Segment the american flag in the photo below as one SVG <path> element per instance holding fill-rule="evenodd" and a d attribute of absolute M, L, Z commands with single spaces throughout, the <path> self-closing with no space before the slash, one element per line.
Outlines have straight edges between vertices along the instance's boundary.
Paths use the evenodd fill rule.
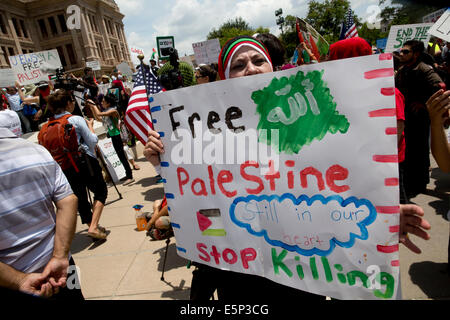
<path fill-rule="evenodd" d="M 125 117 L 125 122 L 127 126 L 140 141 L 145 145 L 147 142 L 149 129 L 153 129 L 152 119 L 150 113 L 148 100 L 149 96 L 164 90 L 155 76 L 150 72 L 150 68 L 148 66 L 144 66 L 145 72 L 145 78 L 147 86 L 147 93 L 144 81 L 144 74 L 142 68 L 140 68 L 136 77 L 136 81 L 129 101 Z"/>
<path fill-rule="evenodd" d="M 349 8 L 344 21 L 342 25 L 341 33 L 339 39 L 340 40 L 346 39 L 354 37 L 358 37 L 358 33 L 356 27 L 356 25 L 353 18 L 353 13 L 351 9 Z"/>

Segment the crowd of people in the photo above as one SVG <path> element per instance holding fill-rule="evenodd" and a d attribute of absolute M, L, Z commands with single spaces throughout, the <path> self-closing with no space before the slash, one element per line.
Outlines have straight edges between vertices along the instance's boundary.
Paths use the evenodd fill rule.
<path fill-rule="evenodd" d="M 137 171 L 136 164 L 130 163 L 123 146 L 137 141 L 129 131 L 125 140 L 123 118 L 131 91 L 122 84 L 126 79 L 117 72 L 110 76 L 102 76 L 100 83 L 110 85 L 107 92 L 102 93 L 91 69 L 86 67 L 83 78 L 69 77 L 83 86 L 84 107 L 82 112 L 70 90 L 54 88 L 52 82 L 40 83 L 35 86 L 22 86 L 18 83 L 2 92 L 0 118 L 0 220 L 3 227 L 0 231 L 0 287 L 45 297 L 82 299 L 81 290 L 66 290 L 67 268 L 75 263 L 70 255 L 70 247 L 75 228 L 77 210 L 83 223 L 89 225 L 88 234 L 94 239 L 105 239 L 108 233 L 99 223 L 107 196 L 107 188 L 98 159 L 97 138 L 93 126 L 93 119 L 103 122 L 117 154 L 126 171 L 125 186 L 133 182 L 132 166 Z M 444 172 L 450 171 L 450 149 L 445 130 L 449 118 L 450 92 L 445 89 L 449 79 L 449 44 L 440 48 L 441 61 L 436 50 L 431 54 L 426 53 L 422 42 L 412 40 L 405 43 L 401 50 L 394 54 L 396 69 L 396 98 L 400 171 L 400 242 L 413 252 L 420 253 L 420 249 L 413 243 L 408 234 L 412 234 L 424 239 L 429 239 L 428 231 L 430 227 L 421 208 L 411 203 L 412 198 L 425 191 L 429 180 L 429 149 Z M 284 48 L 278 38 L 270 34 L 258 34 L 253 36 L 239 36 L 228 41 L 222 49 L 217 64 L 201 65 L 196 68 L 180 61 L 178 67 L 181 73 L 183 87 L 277 71 L 295 67 L 304 60 L 294 64 L 286 60 Z M 215 269 L 196 262 L 191 287 L 191 299 L 198 301 L 209 300 L 217 289 L 219 299 L 254 300 L 288 295 L 302 299 L 326 299 L 323 297 L 280 285 L 264 278 Z M 309 64 L 373 54 L 372 46 L 363 38 L 351 38 L 331 45 L 327 57 L 315 57 L 307 42 L 297 46 L 298 56 L 310 55 Z M 147 224 L 148 235 L 157 241 L 173 236 L 166 198 L 154 202 L 154 211 Z M 144 151 L 145 158 L 157 167 L 164 148 L 158 133 L 151 130 Z M 160 68 L 151 60 L 151 72 L 160 78 L 175 68 L 168 62 Z M 19 138 L 22 134 L 39 130 L 38 145 Z M 63 152 L 55 147 L 55 136 L 64 137 Z M 94 193 L 94 201 L 91 205 L 87 198 L 87 189 Z M 70 149 L 71 136 L 80 148 Z M 25 198 L 17 196 L 26 192 L 30 195 Z"/>

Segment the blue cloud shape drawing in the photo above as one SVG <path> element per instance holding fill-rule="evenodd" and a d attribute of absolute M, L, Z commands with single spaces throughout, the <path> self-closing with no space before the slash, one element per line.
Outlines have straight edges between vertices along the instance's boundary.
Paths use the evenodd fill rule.
<path fill-rule="evenodd" d="M 350 248 L 354 246 L 356 239 L 367 240 L 369 236 L 367 226 L 371 225 L 376 220 L 377 214 L 376 209 L 370 201 L 366 199 L 359 199 L 352 197 L 345 199 L 337 195 L 326 197 L 320 195 L 316 195 L 310 198 L 306 195 L 302 195 L 297 198 L 291 194 L 287 193 L 280 196 L 276 195 L 262 195 L 258 196 L 254 195 L 250 195 L 246 197 L 239 197 L 235 199 L 230 207 L 229 211 L 232 222 L 241 228 L 246 229 L 249 234 L 258 237 L 262 237 L 269 245 L 282 248 L 292 252 L 296 252 L 304 256 L 310 256 L 314 255 L 323 256 L 327 256 L 331 254 L 337 246 L 344 248 Z M 243 222 L 236 217 L 235 210 L 239 203 L 248 203 L 252 201 L 260 202 L 264 200 L 270 202 L 275 200 L 280 203 L 286 199 L 291 200 L 294 205 L 300 205 L 303 201 L 310 207 L 315 201 L 319 201 L 325 205 L 332 201 L 336 201 L 344 208 L 350 204 L 354 204 L 357 209 L 365 205 L 369 209 L 369 214 L 363 221 L 356 223 L 362 233 L 360 235 L 350 232 L 348 241 L 344 242 L 338 240 L 334 237 L 328 241 L 330 246 L 328 250 L 322 250 L 317 248 L 309 249 L 304 249 L 296 245 L 291 245 L 281 241 L 269 238 L 267 230 L 255 231 L 249 223 Z"/>

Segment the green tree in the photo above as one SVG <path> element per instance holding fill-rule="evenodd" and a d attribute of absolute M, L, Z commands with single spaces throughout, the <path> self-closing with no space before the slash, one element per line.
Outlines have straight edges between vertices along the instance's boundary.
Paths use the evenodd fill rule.
<path fill-rule="evenodd" d="M 284 30 L 283 34 L 280 35 L 280 40 L 284 46 L 286 51 L 286 57 L 288 58 L 292 57 L 292 56 L 297 45 L 299 41 L 296 29 L 296 17 L 291 15 L 287 15 L 285 18 Z"/>
<path fill-rule="evenodd" d="M 439 4 L 437 1 L 428 0 L 425 4 L 414 1 L 408 0 L 391 0 L 391 4 L 382 9 L 381 16 L 383 23 L 389 23 L 389 26 L 394 25 L 411 24 L 418 23 L 422 23 L 422 18 L 426 15 L 442 8 L 444 6 Z M 386 0 L 379 0 L 379 5 L 381 6 L 386 4 Z"/>
<path fill-rule="evenodd" d="M 269 29 L 261 26 L 255 29 L 251 27 L 247 22 L 240 17 L 229 20 L 223 24 L 217 29 L 213 28 L 207 36 L 207 40 L 218 38 L 222 47 L 223 47 L 228 40 L 236 36 L 245 35 L 252 35 L 255 33 L 268 33 Z"/>
<path fill-rule="evenodd" d="M 383 38 L 387 36 L 387 34 L 383 34 L 380 29 L 374 29 L 376 28 L 370 29 L 368 26 L 366 21 L 358 30 L 358 33 L 359 37 L 363 38 L 370 42 L 372 45 L 376 45 L 376 40 Z"/>
<path fill-rule="evenodd" d="M 326 0 L 323 2 L 313 0 L 309 2 L 308 13 L 305 21 L 309 23 L 312 26 L 331 44 L 339 40 L 341 25 L 345 18 L 346 14 L 351 6 L 349 0 Z M 360 24 L 358 17 L 355 15 L 354 17 L 355 23 L 358 27 Z"/>

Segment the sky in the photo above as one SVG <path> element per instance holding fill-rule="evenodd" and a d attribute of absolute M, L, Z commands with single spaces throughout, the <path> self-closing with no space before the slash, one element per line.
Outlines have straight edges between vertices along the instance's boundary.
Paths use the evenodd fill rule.
<path fill-rule="evenodd" d="M 150 58 L 153 48 L 157 49 L 156 42 L 156 36 L 174 36 L 175 45 L 180 57 L 193 54 L 192 43 L 205 41 L 208 34 L 213 28 L 218 29 L 224 22 L 241 16 L 252 28 L 262 27 L 269 28 L 270 32 L 278 36 L 281 32 L 276 23 L 275 10 L 283 8 L 283 16 L 290 15 L 306 18 L 309 0 L 180 0 L 168 0 L 164 1 L 148 0 L 115 0 L 125 17 L 123 21 L 125 26 L 125 31 L 130 49 L 133 47 L 143 49 L 146 57 L 146 62 Z M 362 21 L 375 22 L 376 13 L 380 12 L 378 5 L 379 0 L 350 0 L 352 8 Z M 137 59 L 133 62 L 137 63 Z"/>

